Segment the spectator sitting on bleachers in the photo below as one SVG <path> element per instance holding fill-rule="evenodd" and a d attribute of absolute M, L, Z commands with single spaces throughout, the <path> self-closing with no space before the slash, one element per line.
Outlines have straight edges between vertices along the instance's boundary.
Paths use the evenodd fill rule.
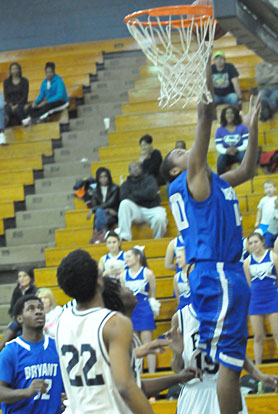
<path fill-rule="evenodd" d="M 267 230 L 265 234 L 264 233 L 265 241 L 265 246 L 268 248 L 273 248 L 274 246 L 275 241 L 278 235 L 278 197 L 276 197 L 274 203 L 274 209 L 273 214 L 269 222 L 269 225 Z"/>
<path fill-rule="evenodd" d="M 233 106 L 227 106 L 222 110 L 220 119 L 221 127 L 217 128 L 215 140 L 217 150 L 220 154 L 217 160 L 217 172 L 219 176 L 225 173 L 228 166 L 234 163 L 240 163 L 243 159 L 248 142 L 248 136 L 249 134 L 248 129 L 242 122 L 238 109 Z"/>
<path fill-rule="evenodd" d="M 13 292 L 10 304 L 9 313 L 9 315 L 13 317 L 14 315 L 14 308 L 15 304 L 19 298 L 20 298 L 24 295 L 30 294 L 34 295 L 37 291 L 37 288 L 34 283 L 34 274 L 33 269 L 23 269 L 18 272 L 18 283 Z"/>
<path fill-rule="evenodd" d="M 262 121 L 266 121 L 272 117 L 278 107 L 278 65 L 274 65 L 267 62 L 263 61 L 256 66 L 255 77 L 258 84 L 258 88 L 260 93 L 261 108 L 260 119 Z"/>
<path fill-rule="evenodd" d="M 154 176 L 159 186 L 160 185 L 164 184 L 164 181 L 160 175 L 160 166 L 162 162 L 162 155 L 158 149 L 153 149 L 152 144 L 153 140 L 152 136 L 146 134 L 140 138 L 139 143 L 141 149 L 139 162 L 140 160 L 144 173 L 146 174 Z"/>
<path fill-rule="evenodd" d="M 144 223 L 148 223 L 153 231 L 153 235 L 154 239 L 163 237 L 166 231 L 167 221 L 166 210 L 160 204 L 159 190 L 156 181 L 153 176 L 144 174 L 140 163 L 132 162 L 129 166 L 129 175 L 124 183 L 120 186 L 120 205 L 118 215 L 119 220 L 120 236 L 122 240 L 132 240 L 131 227 L 132 223 L 142 224 Z"/>
<path fill-rule="evenodd" d="M 222 51 L 218 51 L 213 54 L 214 63 L 212 66 L 212 75 L 214 90 L 214 97 L 215 105 L 224 104 L 240 106 L 242 100 L 242 96 L 238 80 L 239 74 L 235 66 L 231 63 L 227 63 L 225 57 L 224 53 Z"/>
<path fill-rule="evenodd" d="M 93 235 L 89 243 L 104 242 L 104 237 L 107 230 L 111 230 L 116 224 L 118 220 L 117 215 L 119 204 L 119 186 L 113 183 L 110 170 L 101 166 L 96 172 L 96 186 L 93 190 L 91 203 L 92 207 L 91 211 L 88 213 L 87 218 L 89 220 L 94 212 L 95 215 L 93 229 Z"/>
<path fill-rule="evenodd" d="M 275 206 L 275 201 L 277 196 L 275 194 L 276 190 L 276 186 L 274 181 L 270 180 L 266 180 L 263 185 L 265 196 L 259 201 L 258 208 L 256 220 L 255 227 L 261 229 L 263 235 L 267 232 L 270 222 L 274 214 Z"/>
<path fill-rule="evenodd" d="M 62 311 L 62 307 L 57 305 L 54 295 L 51 289 L 47 288 L 40 288 L 37 292 L 36 296 L 37 295 L 42 301 L 44 306 L 45 318 L 45 322 L 44 333 L 53 338 L 55 338 L 56 334 L 56 329 L 58 320 L 60 315 Z"/>
<path fill-rule="evenodd" d="M 10 76 L 4 80 L 4 98 L 6 105 L 5 104 L 6 121 L 6 125 L 21 125 L 22 121 L 26 116 L 27 111 L 29 107 L 28 102 L 29 82 L 26 78 L 22 76 L 21 66 L 15 62 L 10 65 L 9 70 Z"/>
<path fill-rule="evenodd" d="M 52 114 L 52 113 L 61 111 L 67 108 L 69 104 L 69 100 L 64 82 L 62 78 L 55 73 L 55 63 L 51 62 L 47 62 L 45 66 L 45 72 L 46 78 L 42 82 L 39 95 L 32 105 L 28 112 L 28 117 L 23 120 L 23 125 L 28 125 L 33 122 L 38 122 L 42 121 Z"/>
<path fill-rule="evenodd" d="M 3 96 L 0 91 L 0 145 L 2 145 L 6 144 L 6 137 L 4 132 L 5 122 L 5 116 L 4 101 Z"/>

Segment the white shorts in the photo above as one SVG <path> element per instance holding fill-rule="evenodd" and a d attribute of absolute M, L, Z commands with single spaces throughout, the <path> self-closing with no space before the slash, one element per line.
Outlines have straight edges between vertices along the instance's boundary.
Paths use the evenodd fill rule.
<path fill-rule="evenodd" d="M 177 408 L 177 414 L 221 414 L 220 411 L 218 402 L 216 384 L 217 384 L 216 380 L 206 380 L 205 377 L 203 383 L 196 379 L 189 384 L 185 384 L 181 391 L 178 399 Z M 248 414 L 248 412 L 244 397 L 242 395 L 242 401 L 243 407 L 242 414 Z"/>

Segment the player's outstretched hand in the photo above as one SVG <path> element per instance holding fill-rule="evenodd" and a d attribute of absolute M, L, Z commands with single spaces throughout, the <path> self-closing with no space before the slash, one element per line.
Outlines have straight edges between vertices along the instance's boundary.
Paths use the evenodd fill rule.
<path fill-rule="evenodd" d="M 156 339 L 139 347 L 135 350 L 137 359 L 138 358 L 142 358 L 150 354 L 156 354 L 166 352 L 165 347 L 170 345 L 173 341 L 170 339 Z"/>
<path fill-rule="evenodd" d="M 38 393 L 46 393 L 47 387 L 47 383 L 42 379 L 36 379 L 32 381 L 32 382 L 26 391 L 27 391 L 27 397 L 29 398 Z"/>
<path fill-rule="evenodd" d="M 195 378 L 201 379 L 199 380 L 202 381 L 202 372 L 199 368 L 189 367 L 181 370 L 178 375 L 180 376 L 180 381 L 181 383 L 185 383 Z"/>
<path fill-rule="evenodd" d="M 260 379 L 264 386 L 268 386 L 269 387 L 274 388 L 275 392 L 278 392 L 278 376 L 276 375 L 272 375 L 262 374 Z"/>
<path fill-rule="evenodd" d="M 173 327 L 165 334 L 167 339 L 171 339 L 172 341 L 170 345 L 169 345 L 172 350 L 178 354 L 181 354 L 183 351 L 184 344 L 183 343 L 183 338 L 180 329 L 176 327 Z"/>
<path fill-rule="evenodd" d="M 245 124 L 248 128 L 256 126 L 258 122 L 258 118 L 260 110 L 260 96 L 259 94 L 256 98 L 253 94 L 252 96 L 251 94 L 249 104 L 249 109 L 247 114 L 244 114 L 241 110 L 240 114 L 242 119 L 243 124 Z"/>

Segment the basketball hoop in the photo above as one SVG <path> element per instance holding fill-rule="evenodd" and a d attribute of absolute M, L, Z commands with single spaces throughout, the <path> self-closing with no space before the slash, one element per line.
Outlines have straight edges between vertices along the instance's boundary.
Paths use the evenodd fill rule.
<path fill-rule="evenodd" d="M 213 6 L 184 6 L 175 6 L 150 9 L 136 12 L 126 16 L 124 20 L 128 29 L 148 59 L 157 67 L 160 86 L 159 106 L 163 108 L 174 106 L 179 100 L 183 108 L 190 102 L 194 101 L 198 104 L 201 100 L 206 103 L 212 102 L 212 97 L 206 86 L 206 67 L 212 48 L 215 33 L 216 21 L 213 17 Z"/>

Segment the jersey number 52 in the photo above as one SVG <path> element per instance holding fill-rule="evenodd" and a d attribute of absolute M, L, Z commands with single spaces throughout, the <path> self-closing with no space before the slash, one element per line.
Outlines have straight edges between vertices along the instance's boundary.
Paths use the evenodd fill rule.
<path fill-rule="evenodd" d="M 103 385 L 104 383 L 103 377 L 100 373 L 94 376 L 90 375 L 93 368 L 96 362 L 96 353 L 90 344 L 82 344 L 81 347 L 80 352 L 72 345 L 63 345 L 61 349 L 62 355 L 71 354 L 71 357 L 68 363 L 67 370 L 69 377 L 70 385 L 80 387 L 84 385 L 84 381 L 87 386 Z M 75 368 L 79 374 L 82 368 L 84 380 L 81 375 L 76 374 L 74 377 L 72 374 L 72 370 Z"/>

